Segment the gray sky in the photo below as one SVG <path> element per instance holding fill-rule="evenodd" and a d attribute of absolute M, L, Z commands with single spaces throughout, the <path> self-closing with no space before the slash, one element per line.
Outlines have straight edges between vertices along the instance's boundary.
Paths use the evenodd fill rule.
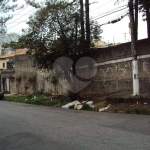
<path fill-rule="evenodd" d="M 106 1 L 98 0 L 90 0 L 91 5 L 90 6 L 90 15 L 93 20 L 97 20 L 100 25 L 108 22 L 112 20 L 116 19 L 125 14 L 128 12 L 128 8 L 127 8 L 123 10 L 112 14 L 105 17 L 102 16 L 106 14 L 106 13 L 113 10 L 113 11 L 117 10 L 116 11 L 123 8 L 127 5 L 128 1 L 126 0 L 123 2 L 115 5 L 115 1 L 117 0 L 104 0 Z M 116 43 L 121 42 L 121 43 L 125 42 L 130 41 L 129 26 L 129 17 L 128 15 L 121 20 L 121 21 L 114 24 L 108 24 L 101 26 L 101 27 L 103 31 L 102 36 L 103 37 L 102 40 L 106 42 L 112 43 L 114 42 Z M 21 10 L 14 12 L 14 16 L 7 24 L 7 33 L 14 32 L 21 34 L 21 31 L 23 28 L 27 28 L 26 21 L 28 21 L 28 17 L 36 11 L 36 9 L 29 6 L 25 6 L 23 10 Z M 139 32 L 138 30 L 139 35 L 139 39 L 147 38 L 146 28 L 146 22 L 144 21 L 142 21 L 142 17 L 140 13 L 139 15 Z M 24 4 L 24 1 L 20 1 L 19 4 Z M 99 17 L 101 17 L 100 19 L 96 19 Z M 38 0 L 40 1 L 42 1 L 42 0 Z"/>

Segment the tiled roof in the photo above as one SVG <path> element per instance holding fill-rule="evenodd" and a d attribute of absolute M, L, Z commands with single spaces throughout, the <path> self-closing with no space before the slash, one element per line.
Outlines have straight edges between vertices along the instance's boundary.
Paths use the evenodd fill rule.
<path fill-rule="evenodd" d="M 26 48 L 22 49 L 16 49 L 16 51 L 9 54 L 4 55 L 0 56 L 0 59 L 4 59 L 16 56 L 17 55 L 25 55 L 28 49 Z"/>

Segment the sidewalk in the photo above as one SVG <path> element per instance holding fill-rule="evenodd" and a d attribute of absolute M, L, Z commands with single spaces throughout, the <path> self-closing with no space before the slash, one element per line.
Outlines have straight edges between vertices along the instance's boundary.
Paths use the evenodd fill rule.
<path fill-rule="evenodd" d="M 11 96 L 17 94 L 15 93 L 4 93 L 4 96 Z"/>
<path fill-rule="evenodd" d="M 135 96 L 132 95 L 132 91 L 123 91 L 125 92 L 120 92 L 110 95 L 105 98 L 107 102 L 108 101 L 112 102 L 116 103 L 114 102 L 123 103 L 131 103 L 129 102 L 134 103 L 138 102 L 142 103 L 146 103 L 150 104 L 150 92 L 146 92 L 139 95 Z"/>

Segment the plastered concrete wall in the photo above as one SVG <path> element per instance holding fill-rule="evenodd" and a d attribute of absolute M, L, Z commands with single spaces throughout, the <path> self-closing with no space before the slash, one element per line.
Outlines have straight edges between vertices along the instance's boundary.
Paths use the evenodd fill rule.
<path fill-rule="evenodd" d="M 126 43 L 118 46 L 98 49 L 97 50 L 93 50 L 90 54 L 91 57 L 97 62 L 98 70 L 97 74 L 91 79 L 91 83 L 85 88 L 80 92 L 80 93 L 84 95 L 88 95 L 101 96 L 120 91 L 131 90 L 133 89 L 132 84 L 132 60 L 131 43 Z M 21 82 L 16 82 L 16 92 L 19 93 L 31 93 L 36 91 L 40 91 L 49 92 L 55 95 L 58 94 L 65 94 L 67 93 L 66 89 L 59 84 L 55 85 L 51 83 L 51 79 L 53 75 L 52 72 L 38 71 L 34 66 L 32 59 L 31 59 L 26 56 L 18 56 L 18 58 L 16 58 L 16 65 L 15 76 L 21 76 Z M 139 40 L 137 45 L 138 51 L 139 78 L 140 84 L 140 92 L 146 91 L 150 91 L 150 42 L 147 38 L 143 40 Z M 36 76 L 36 82 L 33 84 L 27 82 L 28 79 L 30 75 L 32 75 Z M 27 89 L 24 88 L 27 87 Z"/>
<path fill-rule="evenodd" d="M 120 91 L 131 90 L 133 90 L 132 83 L 132 52 L 130 47 L 132 43 L 125 43 L 127 44 L 122 44 L 118 46 L 114 47 L 99 49 L 92 53 L 91 55 L 96 61 L 98 65 L 98 71 L 95 77 L 92 78 L 91 81 L 90 85 L 81 91 L 80 93 L 84 95 L 90 95 L 99 96 L 106 95 Z M 140 92 L 143 92 L 150 91 L 150 41 L 147 39 L 139 41 L 138 40 L 137 48 L 138 52 L 138 56 L 139 76 L 140 88 Z"/>
<path fill-rule="evenodd" d="M 34 92 L 40 91 L 44 92 L 48 92 L 54 95 L 63 95 L 67 93 L 66 89 L 65 89 L 59 84 L 53 84 L 51 81 L 51 79 L 53 76 L 52 72 L 48 72 L 43 70 L 39 70 L 35 67 L 33 62 L 32 59 L 27 56 L 23 55 L 25 56 L 18 56 L 16 57 L 15 68 L 15 75 L 16 81 L 15 79 L 16 89 L 16 93 L 19 93 L 30 94 Z M 29 78 L 32 77 L 36 77 L 35 82 L 29 82 Z M 18 76 L 19 77 L 21 77 L 21 81 L 17 81 Z"/>

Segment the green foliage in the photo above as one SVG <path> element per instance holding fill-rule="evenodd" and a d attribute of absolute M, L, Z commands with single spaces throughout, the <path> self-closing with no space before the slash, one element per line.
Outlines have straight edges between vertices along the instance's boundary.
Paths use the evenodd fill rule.
<path fill-rule="evenodd" d="M 32 53 L 35 60 L 35 62 L 38 66 L 39 68 L 43 68 L 50 69 L 53 63 L 58 57 L 65 56 L 70 57 L 74 62 L 76 59 L 75 55 L 76 56 L 80 54 L 81 52 L 86 51 L 85 49 L 81 49 L 81 29 L 80 14 L 78 10 L 79 5 L 72 5 L 70 4 L 66 1 L 60 1 L 56 0 L 56 1 L 51 0 L 46 2 L 44 6 L 40 6 L 43 7 L 37 11 L 34 15 L 30 17 L 30 19 L 28 23 L 29 27 L 29 29 L 25 30 L 25 34 L 20 39 L 30 50 L 31 52 L 34 48 L 34 54 Z M 96 38 L 96 39 L 100 38 L 101 31 L 100 27 L 96 22 L 92 21 L 91 22 L 91 40 Z M 28 3 L 32 5 L 33 7 L 34 5 L 35 4 Z"/>
<path fill-rule="evenodd" d="M 28 78 L 28 82 L 31 83 L 35 83 L 36 81 L 36 75 L 30 75 Z"/>
<path fill-rule="evenodd" d="M 87 104 L 84 104 L 82 108 L 82 110 L 86 110 L 93 111 L 93 108 Z"/>
<path fill-rule="evenodd" d="M 32 98 L 32 94 L 29 94 L 27 97 L 27 99 L 31 99 Z"/>
<path fill-rule="evenodd" d="M 144 108 L 145 107 L 139 108 L 141 107 L 136 107 L 133 109 L 133 113 L 137 114 L 150 115 L 150 109 Z"/>
<path fill-rule="evenodd" d="M 135 0 L 139 2 L 138 3 L 139 12 L 142 12 L 143 14 L 143 20 L 145 20 L 150 21 L 150 20 L 147 20 L 145 16 L 146 16 L 146 9 L 149 8 L 150 8 L 150 0 Z M 116 0 L 115 4 L 121 2 L 126 0 Z"/>
<path fill-rule="evenodd" d="M 128 114 L 132 114 L 132 109 L 130 108 L 128 108 L 124 110 L 124 113 Z"/>
<path fill-rule="evenodd" d="M 146 115 L 150 115 L 150 109 L 149 108 L 141 107 L 137 107 L 139 106 L 133 108 L 129 108 L 124 111 L 124 113 L 131 114 L 139 114 Z"/>
<path fill-rule="evenodd" d="M 23 35 L 19 41 L 25 44 L 25 46 L 29 49 L 28 54 L 32 56 L 36 65 L 37 65 L 38 69 L 44 69 L 48 70 L 52 69 L 53 64 L 57 58 L 64 56 L 71 58 L 73 62 L 73 66 L 77 61 L 79 59 L 84 56 L 88 56 L 89 49 L 86 39 L 81 36 L 81 17 L 79 9 L 79 2 L 77 1 L 73 4 L 75 1 L 71 3 L 67 1 L 53 0 L 45 1 L 44 5 L 39 4 L 34 1 L 27 0 L 27 3 L 32 6 L 40 9 L 37 9 L 36 13 L 32 15 L 29 19 L 28 24 L 29 28 L 25 30 Z M 101 39 L 100 35 L 102 31 L 99 26 L 97 22 L 91 21 L 91 38 L 89 42 L 93 39 Z M 71 81 L 71 73 L 75 74 L 75 66 L 68 70 L 63 70 L 64 69 L 60 64 L 60 68 L 64 71 L 64 78 L 67 79 L 71 89 L 74 84 L 72 79 Z M 86 32 L 86 25 L 83 27 Z M 52 81 L 55 85 L 57 83 Z M 85 22 L 85 17 L 83 19 Z"/>
<path fill-rule="evenodd" d="M 114 108 L 113 111 L 114 113 L 118 113 L 116 112 L 120 111 L 116 108 Z"/>
<path fill-rule="evenodd" d="M 9 101 L 20 102 L 25 102 L 25 100 L 26 96 L 14 95 L 10 96 L 5 96 L 5 101 Z"/>
<path fill-rule="evenodd" d="M 58 82 L 58 80 L 53 76 L 51 79 L 51 84 L 52 82 L 55 86 Z"/>
<path fill-rule="evenodd" d="M 3 46 L 4 48 L 9 47 L 11 47 L 16 48 L 18 44 L 17 42 L 20 36 L 19 34 L 15 33 L 9 33 L 5 35 L 3 41 L 4 42 Z"/>
<path fill-rule="evenodd" d="M 17 76 L 16 79 L 17 82 L 21 82 L 21 76 Z"/>
<path fill-rule="evenodd" d="M 47 96 L 50 94 L 46 93 L 36 93 L 34 94 L 30 94 L 26 96 L 20 95 L 5 96 L 5 100 L 8 101 L 18 102 L 30 104 L 41 105 L 49 106 L 60 107 L 65 104 L 69 102 L 70 102 L 66 97 L 58 96 L 54 98 L 50 99 L 52 98 L 45 98 L 46 94 Z"/>
<path fill-rule="evenodd" d="M 13 18 L 13 15 L 9 15 L 8 12 L 17 10 L 23 7 L 24 6 L 20 6 L 20 8 L 17 3 L 17 0 L 0 0 L 0 15 L 1 13 L 0 18 L 0 39 L 4 38 L 3 37 L 4 34 L 6 34 L 6 23 L 8 20 Z M 0 42 L 3 43 L 5 42 L 2 40 Z"/>

